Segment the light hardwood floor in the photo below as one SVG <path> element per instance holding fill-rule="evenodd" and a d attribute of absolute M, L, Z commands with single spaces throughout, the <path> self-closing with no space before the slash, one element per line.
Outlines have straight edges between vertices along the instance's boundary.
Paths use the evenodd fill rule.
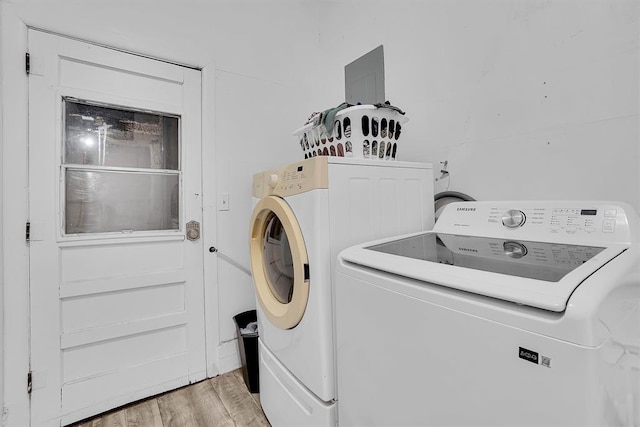
<path fill-rule="evenodd" d="M 74 424 L 73 427 L 198 427 L 222 426 L 235 427 L 254 426 L 270 426 L 261 408 L 258 395 L 250 393 L 244 382 L 241 370 L 239 369 L 223 375 L 196 383 L 161 395 L 156 396 Z"/>

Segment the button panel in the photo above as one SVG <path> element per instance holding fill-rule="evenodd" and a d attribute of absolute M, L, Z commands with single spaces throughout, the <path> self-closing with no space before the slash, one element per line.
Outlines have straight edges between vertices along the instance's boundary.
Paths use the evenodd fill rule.
<path fill-rule="evenodd" d="M 326 157 L 315 157 L 315 158 L 288 165 L 259 174 L 254 177 L 254 184 L 253 193 L 254 197 L 263 197 L 268 195 L 287 196 L 298 194 L 316 189 L 328 188 L 327 168 L 328 169 Z"/>
<path fill-rule="evenodd" d="M 615 220 L 613 219 L 604 219 L 602 227 L 602 231 L 606 233 L 613 233 L 615 230 Z"/>
<path fill-rule="evenodd" d="M 590 234 L 596 231 L 596 227 L 597 223 L 602 221 L 602 217 L 598 214 L 598 210 L 590 209 L 564 208 L 552 208 L 549 223 L 549 231 L 553 233 L 564 233 L 572 235 L 579 233 L 583 233 Z"/>

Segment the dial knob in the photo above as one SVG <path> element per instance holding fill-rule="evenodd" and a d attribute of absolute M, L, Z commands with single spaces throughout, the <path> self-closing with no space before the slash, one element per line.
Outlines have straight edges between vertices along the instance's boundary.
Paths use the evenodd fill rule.
<path fill-rule="evenodd" d="M 269 175 L 268 184 L 271 189 L 275 188 L 278 182 L 279 178 L 277 174 L 274 173 Z"/>
<path fill-rule="evenodd" d="M 525 223 L 526 219 L 525 213 L 519 210 L 512 209 L 514 210 L 509 210 L 504 213 L 502 217 L 502 222 L 505 227 L 510 228 L 516 228 L 521 226 Z"/>

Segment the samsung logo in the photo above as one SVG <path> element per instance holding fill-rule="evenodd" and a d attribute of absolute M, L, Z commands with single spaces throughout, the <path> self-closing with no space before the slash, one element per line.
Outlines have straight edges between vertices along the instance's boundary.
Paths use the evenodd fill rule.
<path fill-rule="evenodd" d="M 458 206 L 457 211 L 476 211 L 476 208 L 474 207 L 459 207 Z"/>

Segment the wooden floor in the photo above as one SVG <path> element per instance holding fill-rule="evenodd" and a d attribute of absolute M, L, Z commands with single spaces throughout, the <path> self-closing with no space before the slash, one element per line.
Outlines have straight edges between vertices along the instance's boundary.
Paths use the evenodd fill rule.
<path fill-rule="evenodd" d="M 263 413 L 258 394 L 251 394 L 245 385 L 241 370 L 238 370 L 138 402 L 72 425 L 76 427 L 183 427 L 235 426 L 239 427 L 250 426 L 270 426 Z"/>

